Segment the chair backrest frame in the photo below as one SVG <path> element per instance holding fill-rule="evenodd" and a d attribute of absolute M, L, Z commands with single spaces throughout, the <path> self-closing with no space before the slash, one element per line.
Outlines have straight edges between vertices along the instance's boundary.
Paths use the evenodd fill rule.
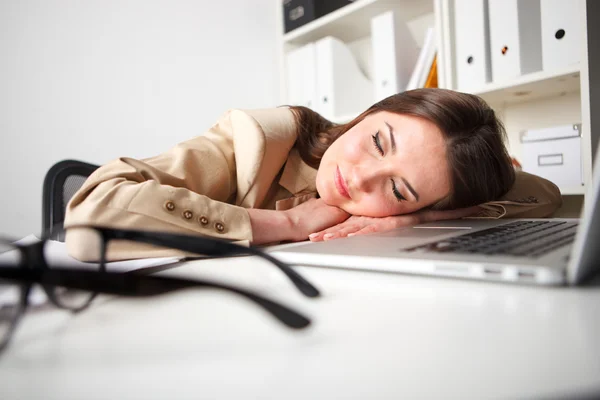
<path fill-rule="evenodd" d="M 43 185 L 42 214 L 42 234 L 48 235 L 50 238 L 58 240 L 65 240 L 62 234 L 66 208 L 65 207 L 67 202 L 70 198 L 65 202 L 63 188 L 69 177 L 78 176 L 87 178 L 100 166 L 80 161 L 71 159 L 58 162 L 51 167 L 46 174 Z"/>

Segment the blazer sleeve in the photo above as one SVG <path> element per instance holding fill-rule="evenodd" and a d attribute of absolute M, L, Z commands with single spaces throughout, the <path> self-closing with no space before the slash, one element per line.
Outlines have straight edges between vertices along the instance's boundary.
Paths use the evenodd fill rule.
<path fill-rule="evenodd" d="M 203 235 L 241 241 L 252 241 L 252 232 L 248 213 L 245 208 L 231 204 L 235 201 L 236 189 L 236 164 L 234 155 L 230 111 L 203 135 L 179 144 L 165 153 L 149 159 L 139 160 L 128 158 L 120 158 L 101 167 L 90 176 L 68 204 L 65 219 L 65 226 L 82 225 L 98 225 L 126 229 L 154 230 Z M 109 252 L 109 259 L 119 259 L 172 255 L 172 251 L 154 251 L 138 246 L 131 245 Z M 92 256 L 93 249 L 87 248 L 85 238 L 67 232 L 67 247 L 71 255 L 79 259 L 85 260 Z"/>
<path fill-rule="evenodd" d="M 489 219 L 508 218 L 541 218 L 550 216 L 562 206 L 562 197 L 560 191 L 556 185 L 544 178 L 521 171 L 517 171 L 515 182 L 511 190 L 498 200 L 485 203 L 478 206 L 483 210 L 474 216 L 468 218 L 485 218 Z"/>

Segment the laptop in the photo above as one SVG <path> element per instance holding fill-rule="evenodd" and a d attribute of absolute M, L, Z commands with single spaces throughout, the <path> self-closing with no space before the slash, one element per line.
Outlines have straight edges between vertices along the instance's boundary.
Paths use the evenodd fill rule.
<path fill-rule="evenodd" d="M 596 161 L 593 173 L 593 185 L 588 191 L 581 219 L 561 219 L 557 218 L 537 219 L 461 220 L 443 221 L 401 228 L 385 232 L 361 235 L 321 242 L 304 242 L 272 247 L 269 252 L 280 259 L 294 265 L 308 265 L 438 276 L 540 285 L 577 285 L 600 270 L 600 251 L 596 250 L 600 237 L 600 163 Z"/>

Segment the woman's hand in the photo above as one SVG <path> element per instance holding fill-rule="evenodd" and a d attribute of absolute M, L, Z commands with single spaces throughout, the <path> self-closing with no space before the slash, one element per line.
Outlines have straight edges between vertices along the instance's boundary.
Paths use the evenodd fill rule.
<path fill-rule="evenodd" d="M 338 226 L 351 216 L 347 212 L 337 207 L 328 205 L 322 199 L 318 199 L 311 199 L 298 205 L 288 210 L 283 211 L 286 215 L 290 222 L 291 230 L 291 237 L 287 240 L 297 241 L 306 240 L 311 233 L 321 231 L 327 228 Z"/>
<path fill-rule="evenodd" d="M 479 211 L 478 206 L 446 211 L 440 211 L 424 210 L 409 214 L 377 218 L 360 216 L 352 216 L 343 222 L 329 228 L 310 234 L 308 239 L 315 241 L 329 240 L 348 236 L 376 232 L 381 232 L 401 227 L 411 226 L 423 223 L 451 219 L 457 219 L 472 215 Z"/>
<path fill-rule="evenodd" d="M 253 234 L 252 244 L 257 245 L 283 241 L 302 241 L 308 239 L 308 235 L 313 232 L 320 231 L 338 225 L 347 219 L 350 215 L 341 209 L 336 207 L 327 205 L 322 199 L 312 199 L 288 210 L 281 211 L 258 209 L 247 209 L 249 216 Z"/>

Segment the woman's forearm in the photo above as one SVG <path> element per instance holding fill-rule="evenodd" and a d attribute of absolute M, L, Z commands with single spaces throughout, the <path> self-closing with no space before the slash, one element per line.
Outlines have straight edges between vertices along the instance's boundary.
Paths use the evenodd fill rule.
<path fill-rule="evenodd" d="M 253 239 L 252 244 L 257 245 L 288 240 L 294 240 L 292 233 L 292 222 L 288 215 L 283 211 L 256 209 L 248 209 L 252 230 Z"/>

